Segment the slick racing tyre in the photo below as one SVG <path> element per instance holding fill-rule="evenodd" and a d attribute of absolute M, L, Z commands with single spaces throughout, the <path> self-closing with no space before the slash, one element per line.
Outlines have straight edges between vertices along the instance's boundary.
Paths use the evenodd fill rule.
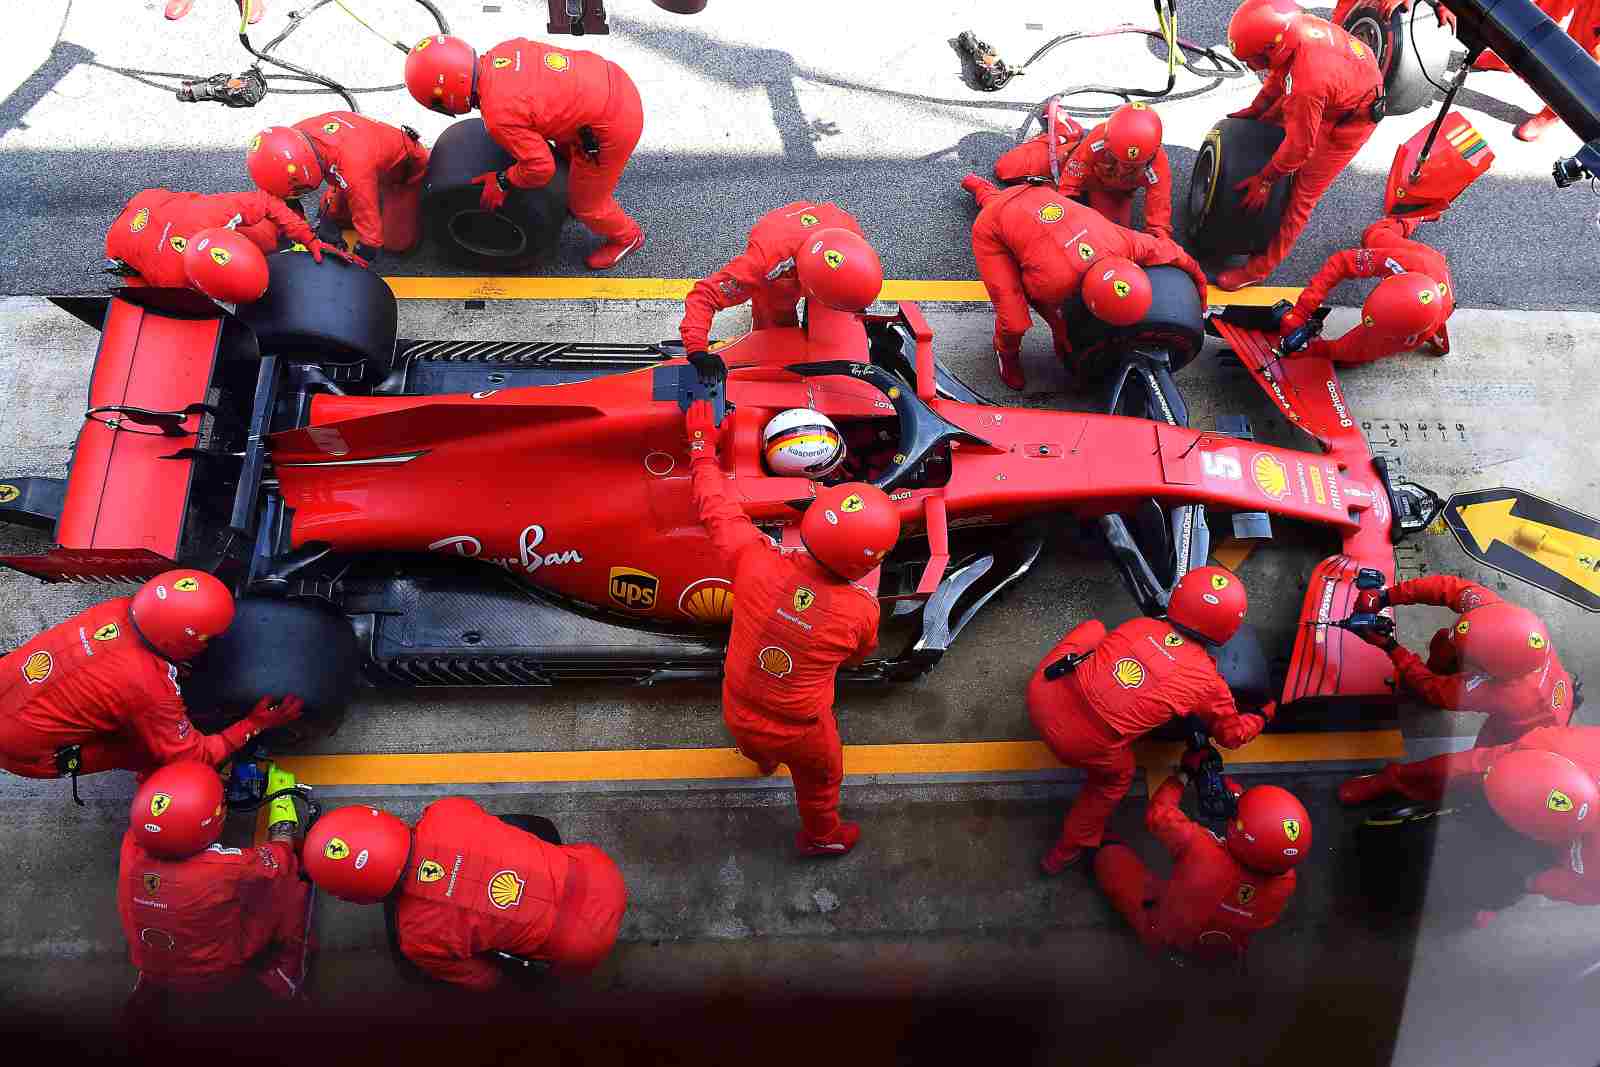
<path fill-rule="evenodd" d="M 312 602 L 261 597 L 245 597 L 238 600 L 234 621 L 227 631 L 210 642 L 183 686 L 183 695 L 197 726 L 212 733 L 246 715 L 263 696 L 298 695 L 306 704 L 300 720 L 274 732 L 268 743 L 275 749 L 326 736 L 335 730 L 352 698 L 361 675 L 362 659 L 354 632 L 345 617 Z"/>
<path fill-rule="evenodd" d="M 282 251 L 268 257 L 270 275 L 267 291 L 258 301 L 238 307 L 237 318 L 254 330 L 261 353 L 301 362 L 312 360 L 336 365 L 365 361 L 379 377 L 387 371 L 393 355 L 397 326 L 397 303 L 387 283 L 373 271 L 356 267 L 326 253 L 319 264 L 305 251 Z"/>
<path fill-rule="evenodd" d="M 1458 46 L 1451 29 L 1438 26 L 1435 7 L 1429 0 L 1417 0 L 1415 13 L 1401 9 L 1385 20 L 1378 3 L 1364 3 L 1353 9 L 1343 22 L 1343 28 L 1373 51 L 1384 77 L 1387 115 L 1407 114 L 1429 105 L 1439 94 L 1436 84 L 1445 85 L 1453 51 Z"/>
<path fill-rule="evenodd" d="M 1187 200 L 1186 247 L 1198 255 L 1254 254 L 1265 249 L 1278 229 L 1292 178 L 1282 178 L 1274 185 L 1264 209 L 1256 215 L 1243 210 L 1236 184 L 1262 171 L 1284 138 L 1283 127 L 1251 119 L 1223 118 L 1209 131 L 1194 163 Z"/>
<path fill-rule="evenodd" d="M 515 271 L 554 253 L 567 215 L 567 160 L 556 153 L 556 173 L 548 185 L 535 189 L 510 188 L 504 205 L 496 213 L 480 210 L 481 187 L 472 182 L 472 178 L 511 167 L 515 160 L 489 136 L 480 118 L 460 121 L 445 130 L 432 149 L 422 191 L 422 214 L 427 231 L 452 261 L 470 268 L 492 272 Z"/>
<path fill-rule="evenodd" d="M 1191 361 L 1199 352 L 1204 342 L 1203 298 L 1186 272 L 1170 265 L 1146 268 L 1152 291 L 1152 305 L 1139 322 L 1126 326 L 1113 326 L 1102 321 L 1089 312 L 1080 295 L 1072 297 L 1063 309 L 1074 351 L 1084 357 L 1086 373 L 1099 378 L 1117 367 L 1122 352 L 1134 347 L 1164 350 L 1168 355 L 1171 371 L 1176 372 Z"/>
<path fill-rule="evenodd" d="M 1500 910 L 1523 897 L 1525 877 L 1551 864 L 1551 849 L 1512 831 L 1484 803 L 1456 805 L 1402 804 L 1371 815 L 1355 830 L 1359 889 L 1369 912 L 1388 916 L 1414 915 L 1425 909 L 1434 915 L 1449 912 L 1467 916 L 1478 910 Z"/>

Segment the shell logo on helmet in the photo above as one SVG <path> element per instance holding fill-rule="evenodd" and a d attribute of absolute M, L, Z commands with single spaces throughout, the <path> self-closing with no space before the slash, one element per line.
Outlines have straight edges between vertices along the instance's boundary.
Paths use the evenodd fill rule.
<path fill-rule="evenodd" d="M 782 678 L 792 672 L 794 664 L 791 656 L 787 651 L 777 646 L 767 646 L 758 652 L 758 665 L 766 672 L 777 677 Z"/>
<path fill-rule="evenodd" d="M 679 597 L 678 608 L 684 614 L 698 622 L 709 624 L 729 622 L 733 617 L 734 597 L 730 581 L 720 578 L 704 578 L 688 586 Z"/>
<path fill-rule="evenodd" d="M 525 882 L 514 870 L 505 869 L 492 876 L 487 888 L 489 899 L 493 906 L 501 910 L 507 910 L 520 904 Z"/>
<path fill-rule="evenodd" d="M 1268 453 L 1259 453 L 1252 459 L 1251 472 L 1254 483 L 1266 495 L 1277 500 L 1284 500 L 1290 493 L 1287 467 Z"/>
<path fill-rule="evenodd" d="M 1142 685 L 1146 677 L 1146 669 L 1137 659 L 1126 657 L 1114 663 L 1112 674 L 1115 680 L 1124 688 L 1133 689 Z"/>
<path fill-rule="evenodd" d="M 26 681 L 30 684 L 39 684 L 49 677 L 53 669 L 53 659 L 49 652 L 41 650 L 30 655 L 24 663 L 21 670 Z"/>
<path fill-rule="evenodd" d="M 1054 223 L 1064 217 L 1064 209 L 1061 204 L 1052 202 L 1041 207 L 1038 213 L 1039 219 L 1045 223 Z"/>

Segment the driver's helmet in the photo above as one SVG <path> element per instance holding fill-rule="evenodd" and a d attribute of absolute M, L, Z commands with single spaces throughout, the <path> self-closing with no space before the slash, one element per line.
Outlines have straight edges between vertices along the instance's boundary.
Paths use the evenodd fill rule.
<path fill-rule="evenodd" d="M 763 432 L 763 453 L 767 469 L 775 476 L 820 479 L 835 471 L 844 460 L 846 453 L 845 443 L 834 423 L 824 414 L 808 408 L 792 408 L 779 413 L 768 422 Z"/>

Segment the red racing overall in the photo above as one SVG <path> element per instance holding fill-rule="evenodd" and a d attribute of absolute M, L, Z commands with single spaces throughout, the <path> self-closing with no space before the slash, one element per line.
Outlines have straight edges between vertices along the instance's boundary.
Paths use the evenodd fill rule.
<path fill-rule="evenodd" d="M 1150 798 L 1145 825 L 1169 853 L 1175 865 L 1171 877 L 1164 880 L 1155 876 L 1132 849 L 1119 844 L 1106 845 L 1095 855 L 1094 872 L 1098 885 L 1148 948 L 1172 950 L 1205 958 L 1230 959 L 1244 954 L 1253 935 L 1276 924 L 1294 892 L 1297 877 L 1293 870 L 1280 874 L 1259 873 L 1241 865 L 1215 835 L 1183 814 L 1179 805 L 1184 786 L 1173 776 Z"/>
<path fill-rule="evenodd" d="M 259 191 L 223 194 L 196 194 L 158 188 L 141 191 L 130 200 L 107 233 L 105 251 L 108 258 L 119 259 L 135 270 L 143 282 L 152 286 L 186 288 L 190 286 L 182 259 L 189 239 L 200 230 L 225 226 L 236 217 L 241 220 L 235 228 L 268 255 L 277 250 L 281 238 L 308 245 L 315 236 L 305 221 L 281 200 Z"/>
<path fill-rule="evenodd" d="M 179 688 L 177 667 L 147 647 L 132 628 L 127 597 L 107 601 L 57 624 L 0 660 L 0 767 L 27 778 L 60 777 L 55 754 L 66 746 L 82 745 L 81 774 L 121 768 L 144 773 L 178 760 L 195 760 L 217 767 L 254 734 L 256 727 L 245 719 L 214 735 L 203 734 L 191 725 Z"/>
<path fill-rule="evenodd" d="M 1304 318 L 1320 307 L 1333 287 L 1348 279 L 1382 277 L 1410 272 L 1424 274 L 1446 287 L 1442 295 L 1444 318 L 1433 332 L 1424 336 L 1401 334 L 1379 322 L 1363 322 L 1335 340 L 1315 339 L 1306 349 L 1306 354 L 1324 357 L 1343 365 L 1366 363 L 1426 344 L 1439 356 L 1450 351 L 1446 321 L 1456 306 L 1454 285 L 1445 256 L 1425 244 L 1409 239 L 1417 226 L 1416 222 L 1388 217 L 1369 229 L 1363 247 L 1334 253 L 1310 281 L 1296 303 L 1294 311 Z"/>
<path fill-rule="evenodd" d="M 789 766 L 803 829 L 814 840 L 825 840 L 841 825 L 838 813 L 843 772 L 842 749 L 833 709 L 836 672 L 841 665 L 860 663 L 876 646 L 880 613 L 876 598 L 863 587 L 839 578 L 804 551 L 779 550 L 725 494 L 723 473 L 709 450 L 692 460 L 693 491 L 700 519 L 732 578 L 734 609 L 722 691 L 724 720 L 740 751 L 769 774 L 781 763 Z"/>
<path fill-rule="evenodd" d="M 1489 716 L 1481 728 L 1475 744 L 1485 746 L 1505 744 L 1540 726 L 1565 726 L 1572 715 L 1573 681 L 1553 650 L 1544 669 L 1511 679 L 1499 679 L 1462 669 L 1452 639 L 1452 626 L 1439 629 L 1431 641 L 1427 663 L 1399 644 L 1389 654 L 1404 689 L 1431 705 L 1448 710 L 1487 712 Z M 1417 604 L 1445 607 L 1460 613 L 1501 601 L 1502 597 L 1488 588 L 1454 576 L 1436 575 L 1402 582 L 1389 589 L 1389 603 L 1394 606 Z"/>
<path fill-rule="evenodd" d="M 1029 186 L 997 190 L 990 186 L 976 192 L 980 210 L 972 228 L 971 244 L 978 271 L 996 311 L 994 341 L 997 352 L 1015 357 L 1030 325 L 1029 306 L 1051 326 L 1057 355 L 1067 362 L 1071 349 L 1061 305 L 1078 291 L 1091 264 L 1103 255 L 1124 256 L 1141 266 L 1174 265 L 1189 273 L 1204 300 L 1206 279 L 1198 264 L 1174 242 L 1118 226 L 1094 209 L 1078 203 L 1047 186 Z"/>
<path fill-rule="evenodd" d="M 393 252 L 405 252 L 416 244 L 420 235 L 420 195 L 430 153 L 408 131 L 347 111 L 334 111 L 309 118 L 293 125 L 311 141 L 321 162 L 326 186 L 320 204 L 320 215 L 341 225 L 353 225 L 361 244 Z"/>
<path fill-rule="evenodd" d="M 478 60 L 476 90 L 482 117 L 490 136 L 517 160 L 506 172 L 510 185 L 521 188 L 544 187 L 555 175 L 555 161 L 547 142 L 553 142 L 569 156 L 568 206 L 573 216 L 596 234 L 610 241 L 625 242 L 639 234 L 640 226 L 625 213 L 612 195 L 643 130 L 642 104 L 635 85 L 621 67 L 592 52 L 558 47 L 517 37 L 495 46 Z M 598 147 L 593 158 L 584 151 L 584 129 L 590 131 Z"/>
<path fill-rule="evenodd" d="M 395 916 L 401 950 L 406 957 L 436 978 L 477 990 L 490 990 L 501 983 L 504 972 L 485 955 L 499 950 L 522 958 L 548 961 L 559 977 L 583 976 L 594 970 L 611 953 L 627 904 L 627 890 L 616 864 L 599 848 L 591 844 L 554 845 L 506 823 L 465 797 L 450 797 L 430 804 L 415 827 L 411 852 L 395 896 Z"/>
<path fill-rule="evenodd" d="M 1060 193 L 1079 200 L 1121 226 L 1131 227 L 1134 194 L 1141 189 L 1146 190 L 1144 231 L 1156 237 L 1172 238 L 1171 178 L 1168 157 L 1160 146 L 1150 163 L 1120 176 L 1106 159 L 1106 123 L 1101 123 L 1070 148 L 1061 147 L 1057 150 L 1067 153 L 1061 164 Z M 1002 155 L 995 165 L 995 174 L 1001 181 L 1012 182 L 1031 177 L 1050 177 L 1048 133 L 1042 133 Z"/>
<path fill-rule="evenodd" d="M 304 978 L 310 885 L 298 878 L 299 862 L 291 844 L 280 840 L 245 850 L 215 844 L 195 855 L 179 860 L 156 858 L 139 846 L 130 830 L 123 838 L 119 871 L 118 906 L 132 964 L 140 969 L 139 992 L 147 985 L 179 992 L 219 992 L 248 973 L 280 999 L 294 996 Z"/>
<path fill-rule="evenodd" d="M 795 271 L 795 258 L 813 231 L 836 227 L 862 234 L 857 219 L 831 203 L 796 201 L 765 214 L 749 232 L 746 250 L 708 278 L 697 281 L 685 299 L 685 314 L 680 324 L 680 334 L 687 352 L 706 351 L 714 313 L 750 301 L 754 329 L 798 326 L 797 304 L 804 295 Z"/>
<path fill-rule="evenodd" d="M 1107 819 L 1128 791 L 1135 772 L 1132 743 L 1174 717 L 1193 714 L 1200 718 L 1215 741 L 1228 748 L 1238 748 L 1258 735 L 1266 722 L 1261 716 L 1239 714 L 1231 692 L 1212 659 L 1197 641 L 1179 634 L 1166 621 L 1140 617 L 1126 622 L 1109 633 L 1094 619 L 1079 625 L 1050 650 L 1033 673 L 1026 695 L 1029 716 L 1049 748 L 1063 764 L 1084 769 L 1087 777 L 1065 820 L 1055 853 L 1060 858 L 1078 849 L 1099 846 Z M 1043 677 L 1046 668 L 1069 653 L 1088 654 L 1074 670 L 1050 681 Z"/>

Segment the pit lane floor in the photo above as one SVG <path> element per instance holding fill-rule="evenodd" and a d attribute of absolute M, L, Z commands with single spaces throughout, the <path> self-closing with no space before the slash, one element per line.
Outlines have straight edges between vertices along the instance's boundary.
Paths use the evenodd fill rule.
<path fill-rule="evenodd" d="M 1600 915 L 1533 899 L 1481 932 L 1442 916 L 1412 933 L 1373 925 L 1345 892 L 1354 819 L 1332 806 L 1338 775 L 1383 748 L 1335 749 L 1333 736 L 1290 758 L 1242 757 L 1247 781 L 1267 778 L 1294 787 L 1311 808 L 1317 845 L 1285 923 L 1259 941 L 1250 974 L 1219 981 L 1145 960 L 1116 917 L 1079 875 L 1043 880 L 1033 865 L 1054 834 L 1073 781 L 1032 754 L 1022 767 L 981 762 L 986 743 L 1034 740 L 1019 697 L 1031 666 L 1062 630 L 1093 613 L 1114 623 L 1134 610 L 1106 563 L 1071 555 L 1056 536 L 1033 574 L 971 626 L 930 677 L 892 691 L 845 694 L 840 727 L 849 746 L 922 745 L 847 782 L 845 806 L 867 829 L 862 849 L 840 862 L 802 864 L 787 852 L 794 820 L 787 790 L 693 770 L 729 757 L 713 687 L 366 693 L 341 731 L 311 756 L 369 757 L 328 799 L 379 803 L 410 819 L 433 797 L 462 791 L 497 811 L 537 810 L 554 818 L 569 840 L 596 840 L 617 857 L 631 884 L 620 951 L 593 983 L 540 998 L 531 1018 L 552 1022 L 564 1043 L 603 1020 L 614 1052 L 656 1039 L 699 1044 L 728 1028 L 709 1058 L 732 1058 L 782 1004 L 801 1002 L 820 1028 L 879 1023 L 852 1051 L 866 1055 L 897 1039 L 904 1059 L 1002 1020 L 1024 1063 L 1064 1044 L 1093 1050 L 1112 1021 L 1152 1015 L 1116 1045 L 1131 1060 L 1203 1040 L 1262 1063 L 1293 1054 L 1307 1041 L 1365 1062 L 1444 1063 L 1534 1033 L 1573 989 L 1564 983 L 1600 956 Z M 1461 310 L 1451 324 L 1457 352 L 1443 360 L 1411 355 L 1344 375 L 1358 417 L 1448 424 L 1448 440 L 1415 438 L 1403 453 L 1406 476 L 1441 491 L 1512 484 L 1593 513 L 1600 502 L 1584 421 L 1571 410 L 1588 386 L 1584 355 L 1600 337 L 1600 315 Z M 0 925 L 5 1024 L 39 1037 L 44 1019 L 74 1019 L 73 1042 L 91 1045 L 130 982 L 113 900 L 116 853 L 132 779 L 115 773 L 83 781 L 84 809 L 71 805 L 64 784 L 0 777 L 0 841 L 11 877 Z M 76 430 L 97 334 L 39 300 L 0 301 L 0 432 L 8 471 L 60 475 Z M 673 336 L 678 306 L 651 301 L 490 301 L 476 311 L 456 301 L 401 301 L 402 335 L 645 341 Z M 383 1011 L 415 1042 L 418 991 L 401 983 L 384 958 L 381 913 L 323 899 L 318 913 L 320 1010 Z M 986 357 L 993 315 L 978 305 L 928 304 L 938 353 L 977 389 L 1012 402 L 1090 408 L 1090 398 L 1068 394 L 1041 329 L 1027 339 L 1028 395 L 1006 395 Z M 1241 566 L 1268 649 L 1287 649 L 1309 567 L 1331 548 L 1284 528 Z M 657 781 L 473 783 L 473 753 L 517 752 L 596 762 L 576 778 L 603 776 L 601 750 L 685 761 Z M 1294 440 L 1243 373 L 1209 352 L 1179 376 L 1196 426 L 1244 412 L 1264 440 Z M 0 574 L 0 647 L 9 647 L 112 590 L 44 584 Z M 1466 742 L 1478 718 L 1420 713 L 1355 736 L 1364 747 L 1401 740 L 1417 752 Z M 1519 585 L 1507 591 L 1547 616 L 1564 659 L 1576 669 L 1600 661 L 1600 638 L 1586 615 Z M 1451 570 L 1499 583 L 1468 564 L 1448 536 L 1424 536 L 1402 572 Z M 1598 1033 L 1590 1020 L 1556 1028 L 1541 1063 L 1584 1063 Z M 1401 638 L 1419 648 L 1443 616 L 1418 608 L 1401 615 Z M 1478 1027 L 1471 1044 L 1453 1045 L 1434 1026 L 1442 1019 Z M 436 757 L 403 778 L 382 757 L 419 753 Z M 0 550 L 36 550 L 43 536 L 5 529 Z M 1141 785 L 1116 824 L 1138 840 Z M 731 337 L 748 321 L 736 311 L 719 318 L 717 334 Z M 1510 987 L 1523 997 L 1488 1009 L 1485 990 Z M 484 1023 L 474 1041 L 512 1040 L 511 1034 Z M 314 1051 L 335 1057 L 342 1044 L 332 1038 Z"/>

